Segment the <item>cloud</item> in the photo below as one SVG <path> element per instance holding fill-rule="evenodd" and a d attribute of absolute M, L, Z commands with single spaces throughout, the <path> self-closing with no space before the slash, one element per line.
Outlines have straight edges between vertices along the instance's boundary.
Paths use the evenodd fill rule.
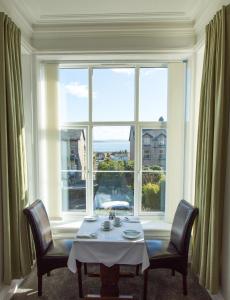
<path fill-rule="evenodd" d="M 78 82 L 72 82 L 64 86 L 67 93 L 80 98 L 88 98 L 88 86 L 86 85 L 81 84 Z"/>
<path fill-rule="evenodd" d="M 130 75 L 134 73 L 134 69 L 132 68 L 115 68 L 117 69 L 112 69 L 111 68 L 112 72 L 121 74 L 125 74 Z"/>

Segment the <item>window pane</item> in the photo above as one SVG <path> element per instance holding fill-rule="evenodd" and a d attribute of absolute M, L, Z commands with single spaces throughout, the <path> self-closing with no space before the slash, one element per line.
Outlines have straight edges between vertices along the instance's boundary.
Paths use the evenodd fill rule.
<path fill-rule="evenodd" d="M 134 121 L 134 84 L 135 72 L 133 68 L 117 68 L 115 69 L 94 69 L 93 72 L 93 121 Z"/>
<path fill-rule="evenodd" d="M 142 129 L 142 169 L 145 170 L 153 170 L 157 168 L 158 167 L 161 169 L 166 170 L 166 153 L 167 137 L 167 133 L 166 129 L 153 129 L 149 128 L 151 129 Z"/>
<path fill-rule="evenodd" d="M 85 211 L 86 207 L 86 174 L 82 172 L 74 171 L 62 171 L 62 199 L 63 211 L 72 210 Z"/>
<path fill-rule="evenodd" d="M 127 173 L 121 172 L 95 172 L 94 175 L 94 209 L 96 214 L 109 214 L 109 210 L 114 210 L 116 215 L 133 215 L 134 199 L 134 172 L 128 172 Z"/>
<path fill-rule="evenodd" d="M 59 69 L 59 83 L 60 91 L 59 89 L 60 97 L 60 104 L 61 108 L 60 113 L 60 119 L 62 123 L 67 122 L 73 122 L 88 121 L 88 69 Z"/>
<path fill-rule="evenodd" d="M 86 134 L 85 129 L 64 129 L 62 130 L 61 131 L 61 164 L 62 170 L 86 170 Z"/>
<path fill-rule="evenodd" d="M 86 206 L 86 146 L 86 133 L 85 129 L 79 129 L 63 129 L 61 132 L 61 169 L 62 191 L 62 198 L 63 210 L 85 210 Z"/>
<path fill-rule="evenodd" d="M 166 129 L 155 129 L 150 128 L 146 129 L 142 129 L 142 188 L 142 211 L 164 211 L 165 199 L 165 184 L 166 172 L 165 174 L 166 166 L 166 153 L 167 137 L 167 133 Z"/>
<path fill-rule="evenodd" d="M 133 126 L 98 126 L 93 128 L 93 166 L 94 170 L 109 171 L 115 171 L 113 170 L 122 171 L 126 170 L 129 171 L 134 170 L 134 139 L 135 137 L 134 132 L 135 130 Z"/>
<path fill-rule="evenodd" d="M 145 211 L 164 211 L 165 205 L 165 172 L 158 170 L 160 171 L 150 172 L 143 172 L 142 175 L 142 210 Z"/>
<path fill-rule="evenodd" d="M 139 116 L 141 121 L 167 121 L 167 82 L 168 72 L 167 68 L 140 68 L 139 89 Z"/>

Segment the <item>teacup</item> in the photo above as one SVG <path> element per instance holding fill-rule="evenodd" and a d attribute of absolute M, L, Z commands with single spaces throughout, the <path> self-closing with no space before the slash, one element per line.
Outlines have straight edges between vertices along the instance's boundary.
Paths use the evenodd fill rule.
<path fill-rule="evenodd" d="M 120 226 L 121 222 L 121 219 L 119 217 L 115 217 L 114 222 L 115 227 L 116 226 Z"/>
<path fill-rule="evenodd" d="M 102 225 L 103 225 L 103 228 L 106 229 L 110 229 L 111 225 L 111 222 L 109 220 L 105 220 Z"/>

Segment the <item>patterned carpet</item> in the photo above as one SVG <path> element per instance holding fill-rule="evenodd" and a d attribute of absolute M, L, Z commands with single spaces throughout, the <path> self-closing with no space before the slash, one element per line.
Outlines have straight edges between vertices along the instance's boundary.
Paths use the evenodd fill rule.
<path fill-rule="evenodd" d="M 13 300 L 33 300 L 37 299 L 44 300 L 79 300 L 78 293 L 76 275 L 72 273 L 64 267 L 63 269 L 53 270 L 50 277 L 43 276 L 43 297 L 37 297 L 37 283 L 36 270 L 33 271 L 22 283 L 16 294 L 13 296 Z M 211 299 L 207 292 L 198 283 L 195 277 L 189 274 L 188 279 L 188 295 L 183 297 L 182 290 L 182 282 L 181 275 L 177 273 L 175 277 L 171 277 L 171 270 L 152 270 L 149 274 L 148 300 L 209 300 Z M 129 294 L 133 295 L 135 300 L 142 300 L 143 284 L 143 277 L 141 275 L 133 278 L 121 278 L 119 282 L 120 292 L 123 294 Z M 83 286 L 84 294 L 91 293 L 91 294 L 99 292 L 100 284 L 100 278 L 83 276 Z M 90 271 L 95 271 L 97 267 L 95 266 L 89 266 Z M 124 269 L 130 271 L 135 271 L 135 269 L 127 267 Z"/>

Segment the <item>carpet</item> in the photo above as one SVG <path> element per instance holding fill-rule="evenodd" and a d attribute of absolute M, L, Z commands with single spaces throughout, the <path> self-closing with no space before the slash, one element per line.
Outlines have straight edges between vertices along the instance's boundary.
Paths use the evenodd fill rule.
<path fill-rule="evenodd" d="M 37 297 L 37 282 L 36 269 L 34 269 L 22 283 L 13 297 L 13 300 L 33 300 L 37 299 L 44 300 L 78 300 L 77 275 L 72 273 L 65 268 L 53 270 L 50 277 L 43 276 L 43 297 Z M 153 270 L 149 272 L 148 300 L 210 300 L 211 298 L 204 288 L 201 287 L 194 276 L 190 272 L 188 276 L 188 295 L 183 297 L 182 290 L 182 276 L 178 273 L 173 277 L 171 274 L 171 270 Z M 143 276 L 141 275 L 133 278 L 120 278 L 119 282 L 119 286 L 121 294 L 129 294 L 133 295 L 135 300 L 141 300 L 143 291 Z M 99 293 L 100 285 L 100 279 L 83 275 L 83 288 L 84 294 L 90 293 L 91 294 L 95 294 Z M 125 267 L 125 271 L 131 271 L 135 272 L 135 268 L 129 267 Z M 97 266 L 89 266 L 89 271 L 96 271 Z"/>

